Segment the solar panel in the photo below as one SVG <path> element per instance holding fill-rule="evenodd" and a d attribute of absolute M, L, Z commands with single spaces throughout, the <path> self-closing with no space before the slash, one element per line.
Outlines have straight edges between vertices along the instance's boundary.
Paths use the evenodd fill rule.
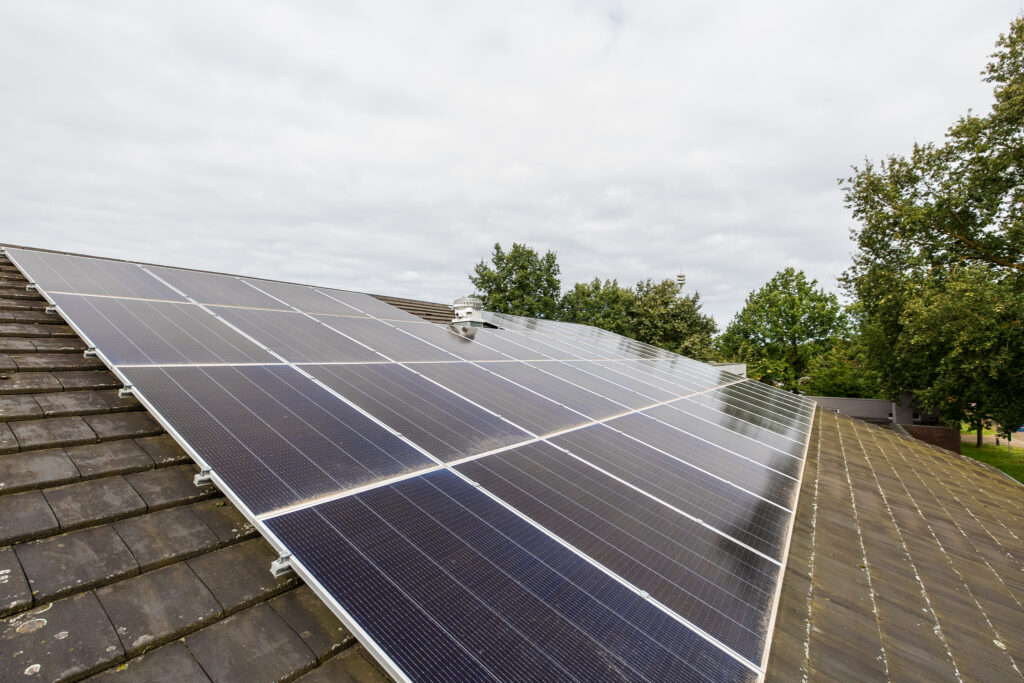
<path fill-rule="evenodd" d="M 182 296 L 152 277 L 137 265 L 125 262 L 19 249 L 6 249 L 8 256 L 42 292 L 62 292 L 181 301 L 186 300 Z"/>
<path fill-rule="evenodd" d="M 155 276 L 171 285 L 198 303 L 281 309 L 288 307 L 283 303 L 247 284 L 235 276 L 174 268 L 151 266 L 146 269 Z"/>
<path fill-rule="evenodd" d="M 363 293 L 319 287 L 315 289 L 320 293 L 333 299 L 346 304 L 367 315 L 388 320 L 406 320 L 420 323 L 421 319 L 396 307 Z"/>
<path fill-rule="evenodd" d="M 243 281 L 293 308 L 303 312 L 365 317 L 366 314 L 349 305 L 318 291 L 311 286 L 299 285 L 273 281 L 243 278 Z"/>
<path fill-rule="evenodd" d="M 304 313 L 292 311 L 279 311 L 211 306 L 211 310 L 246 334 L 258 339 L 274 352 L 290 362 L 368 362 L 384 360 L 383 356 L 337 331 L 345 328 L 344 319 L 338 319 L 332 328 Z"/>
<path fill-rule="evenodd" d="M 807 400 L 626 338 L 582 325 L 484 313 L 499 329 L 478 328 L 465 337 L 359 293 L 154 266 L 27 252 L 25 272 L 72 323 L 260 530 L 396 678 L 754 680 L 761 674 L 814 404 Z"/>
<path fill-rule="evenodd" d="M 335 365 L 303 366 L 305 370 L 376 418 L 398 430 L 401 434 L 437 458 L 446 462 L 512 445 L 529 439 L 530 435 L 505 420 L 462 398 L 457 394 L 434 383 L 416 372 L 417 365 L 408 367 L 395 364 L 361 365 Z"/>
<path fill-rule="evenodd" d="M 564 679 L 677 681 L 754 680 L 754 672 L 651 603 L 450 472 L 439 471 L 267 520 L 267 526 L 294 554 L 338 604 L 405 675 L 414 680 L 560 680 Z"/>
<path fill-rule="evenodd" d="M 541 442 L 456 466 L 459 471 L 542 525 L 635 585 L 640 585 L 679 615 L 753 661 L 758 657 L 766 634 L 760 622 L 771 601 L 780 566 L 682 515 L 668 515 L 664 505 Z"/>
<path fill-rule="evenodd" d="M 225 325 L 210 312 L 195 304 L 60 294 L 52 294 L 51 299 L 64 315 L 76 322 L 82 335 L 94 346 L 100 348 L 109 361 L 115 364 L 247 363 L 271 363 L 277 361 L 272 355 L 246 337 Z"/>
<path fill-rule="evenodd" d="M 589 417 L 560 404 L 552 399 L 506 380 L 479 366 L 466 363 L 426 363 L 416 365 L 416 370 L 432 380 L 457 392 L 466 398 L 505 418 L 534 434 L 541 435 L 559 431 L 590 422 Z"/>
<path fill-rule="evenodd" d="M 121 372 L 145 400 L 228 485 L 255 515 L 430 466 L 431 460 L 393 434 L 289 366 L 269 366 L 126 368 Z"/>

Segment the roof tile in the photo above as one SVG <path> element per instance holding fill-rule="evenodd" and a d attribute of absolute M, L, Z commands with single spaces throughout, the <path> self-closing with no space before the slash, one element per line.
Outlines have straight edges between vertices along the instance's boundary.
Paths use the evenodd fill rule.
<path fill-rule="evenodd" d="M 35 351 L 36 347 L 31 340 L 17 337 L 12 338 L 0 337 L 0 350 L 4 353 L 30 353 Z"/>
<path fill-rule="evenodd" d="M 273 681 L 284 680 L 315 665 L 316 657 L 290 627 L 267 604 L 259 604 L 186 638 L 186 645 L 213 681 Z"/>
<path fill-rule="evenodd" d="M 146 649 L 172 640 L 220 616 L 223 610 L 212 594 L 186 563 L 179 563 L 97 589 L 96 594 L 114 626 L 129 657 Z"/>
<path fill-rule="evenodd" d="M 188 464 L 129 474 L 126 478 L 143 499 L 151 512 L 173 505 L 217 495 L 218 491 L 213 486 L 198 487 L 192 482 L 197 469 L 194 465 Z"/>
<path fill-rule="evenodd" d="M 11 547 L 0 548 L 0 618 L 27 608 L 32 604 L 31 591 L 15 552 Z"/>
<path fill-rule="evenodd" d="M 7 493 L 60 485 L 70 483 L 80 479 L 79 471 L 61 448 L 6 455 L 0 458 L 0 492 Z"/>
<path fill-rule="evenodd" d="M 0 454 L 7 453 L 12 453 L 18 451 L 20 446 L 9 424 L 5 422 L 0 424 Z"/>
<path fill-rule="evenodd" d="M 80 354 L 64 353 L 36 353 L 13 355 L 11 359 L 19 371 L 56 370 L 88 370 L 105 369 L 103 363 L 97 358 L 86 357 Z"/>
<path fill-rule="evenodd" d="M 109 404 L 100 397 L 97 392 L 88 391 L 55 392 L 38 394 L 34 396 L 45 417 L 53 417 L 99 413 L 109 412 Z"/>
<path fill-rule="evenodd" d="M 90 679 L 91 683 L 165 683 L 170 680 L 179 683 L 209 683 L 210 680 L 182 642 L 175 641 L 131 660 L 124 665 L 104 672 Z"/>
<path fill-rule="evenodd" d="M 134 439 L 136 443 L 149 455 L 158 466 L 191 461 L 187 453 L 168 435 L 164 435 Z"/>
<path fill-rule="evenodd" d="M 192 556 L 220 545 L 220 539 L 195 513 L 190 507 L 182 506 L 117 522 L 114 527 L 144 571 Z"/>
<path fill-rule="evenodd" d="M 57 518 L 41 492 L 34 491 L 0 496 L 0 546 L 28 539 L 51 534 L 59 529 Z"/>
<path fill-rule="evenodd" d="M 192 506 L 193 511 L 197 514 L 218 537 L 223 544 L 257 536 L 256 531 L 252 524 L 232 505 L 223 497 L 197 503 Z"/>
<path fill-rule="evenodd" d="M 133 440 L 127 439 L 70 447 L 64 450 L 77 467 L 82 477 L 87 479 L 115 474 L 124 474 L 151 469 L 154 463 L 147 453 Z"/>
<path fill-rule="evenodd" d="M 129 549 L 111 526 L 105 526 L 83 529 L 37 541 L 20 544 L 15 549 L 31 588 L 36 603 L 46 602 L 137 573 L 139 566 Z"/>
<path fill-rule="evenodd" d="M 87 416 L 83 418 L 101 439 L 137 438 L 161 434 L 163 430 L 155 420 L 146 411 L 127 412 Z"/>
<path fill-rule="evenodd" d="M 291 627 L 314 653 L 319 661 L 323 661 L 353 641 L 353 637 L 331 612 L 324 602 L 319 599 L 308 586 L 303 585 L 272 599 L 269 604 Z"/>
<path fill-rule="evenodd" d="M 362 647 L 358 646 L 351 648 L 326 662 L 321 666 L 298 679 L 298 683 L 383 683 L 389 680 L 372 662 Z"/>
<path fill-rule="evenodd" d="M 132 516 L 146 511 L 146 505 L 140 496 L 124 477 L 119 475 L 48 489 L 44 493 L 63 530 L 68 530 L 87 525 L 96 524 Z"/>
<path fill-rule="evenodd" d="M 39 418 L 43 417 L 42 409 L 32 395 L 22 394 L 4 395 L 0 396 L 0 421 L 18 420 Z"/>
<path fill-rule="evenodd" d="M 270 571 L 270 564 L 278 556 L 263 539 L 253 539 L 189 560 L 188 563 L 221 603 L 228 613 L 243 608 L 271 595 L 281 592 L 296 583 L 295 575 L 290 573 L 280 577 L 274 577 Z"/>
<path fill-rule="evenodd" d="M 64 390 L 89 389 L 102 389 L 118 388 L 123 385 L 110 371 L 60 371 L 51 373 L 59 381 Z"/>
<path fill-rule="evenodd" d="M 8 423 L 17 438 L 22 450 L 83 444 L 97 441 L 96 434 L 80 416 L 69 416 L 19 421 Z"/>
<path fill-rule="evenodd" d="M 62 391 L 64 386 L 49 372 L 15 372 L 0 376 L 0 390 L 5 394 L 15 394 L 58 391 Z"/>
<path fill-rule="evenodd" d="M 39 609 L 15 615 L 0 623 L 0 670 L 10 674 L 24 674 L 27 681 L 30 675 L 46 681 L 77 679 L 98 671 L 123 659 L 124 651 L 104 610 L 91 591 L 55 602 Z"/>

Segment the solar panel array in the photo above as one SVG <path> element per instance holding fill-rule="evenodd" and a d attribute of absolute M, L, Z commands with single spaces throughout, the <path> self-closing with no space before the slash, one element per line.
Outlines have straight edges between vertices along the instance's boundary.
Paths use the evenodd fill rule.
<path fill-rule="evenodd" d="M 6 253 L 265 535 L 395 677 L 402 679 L 754 680 L 762 675 L 813 410 L 812 402 L 660 349 L 587 326 L 487 313 L 492 328 L 477 328 L 472 338 L 419 319 L 365 294 L 187 270 L 10 248 Z"/>

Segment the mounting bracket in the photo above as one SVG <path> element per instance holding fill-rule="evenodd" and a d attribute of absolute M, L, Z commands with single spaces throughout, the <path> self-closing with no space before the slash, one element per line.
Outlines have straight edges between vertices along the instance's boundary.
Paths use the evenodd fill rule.
<path fill-rule="evenodd" d="M 53 305 L 48 305 L 45 309 L 45 313 L 50 314 L 55 314 L 59 311 L 57 311 L 57 307 Z"/>
<path fill-rule="evenodd" d="M 208 469 L 202 469 L 201 471 L 194 475 L 193 482 L 196 487 L 201 487 L 213 484 L 211 474 L 212 476 L 212 470 Z"/>
<path fill-rule="evenodd" d="M 125 398 L 133 396 L 133 385 L 128 384 L 119 389 L 118 394 L 119 398 Z"/>
<path fill-rule="evenodd" d="M 97 351 L 95 347 L 89 347 L 83 351 L 83 356 L 86 358 L 93 358 L 97 357 Z"/>
<path fill-rule="evenodd" d="M 287 552 L 282 552 L 277 559 L 276 559 L 271 563 L 270 570 L 274 577 L 279 577 L 293 571 L 291 564 L 292 554 Z"/>
<path fill-rule="evenodd" d="M 38 291 L 37 287 L 35 283 L 28 283 L 25 287 L 27 291 Z"/>

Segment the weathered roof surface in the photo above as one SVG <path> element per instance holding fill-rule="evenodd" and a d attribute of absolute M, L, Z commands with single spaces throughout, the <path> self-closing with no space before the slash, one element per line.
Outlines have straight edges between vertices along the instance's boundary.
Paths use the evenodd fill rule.
<path fill-rule="evenodd" d="M 372 295 L 377 299 L 397 307 L 431 322 L 442 324 L 451 324 L 454 315 L 452 307 L 444 304 L 423 301 L 382 295 Z"/>
<path fill-rule="evenodd" d="M 275 579 L 268 570 L 276 555 L 232 505 L 212 487 L 198 488 L 191 482 L 196 467 L 135 399 L 118 397 L 119 382 L 98 360 L 83 357 L 85 346 L 57 315 L 45 312 L 45 300 L 24 288 L 27 283 L 9 262 L 0 258 L 0 680 L 77 680 L 94 674 L 102 681 L 188 681 L 341 680 L 385 680 L 346 630 L 312 592 L 291 576 Z"/>
<path fill-rule="evenodd" d="M 988 681 L 1021 680 L 1024 658 L 1024 488 L 1000 472 L 978 462 L 860 421 L 818 410 L 812 435 L 768 667 L 767 680 L 869 680 Z"/>

